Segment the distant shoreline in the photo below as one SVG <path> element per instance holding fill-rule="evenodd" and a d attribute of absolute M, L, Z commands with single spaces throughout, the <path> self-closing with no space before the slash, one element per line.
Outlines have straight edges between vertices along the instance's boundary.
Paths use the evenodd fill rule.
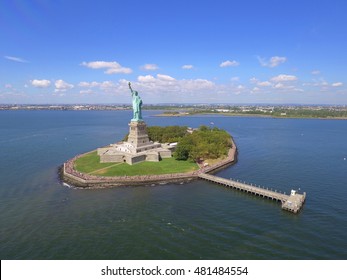
<path fill-rule="evenodd" d="M 210 115 L 219 116 L 217 115 L 228 117 L 253 117 L 266 118 L 287 119 L 311 119 L 330 120 L 347 120 L 347 117 L 316 117 L 312 116 L 312 117 L 307 116 L 303 117 L 295 116 L 277 116 L 262 114 L 237 114 L 217 113 L 213 112 L 207 113 L 208 112 L 204 113 L 199 113 L 179 114 L 161 114 L 151 115 L 154 117 L 187 117 L 201 115 Z"/>
<path fill-rule="evenodd" d="M 217 104 L 181 105 L 174 104 L 166 105 L 149 105 L 142 106 L 143 111 L 159 111 L 158 114 L 152 113 L 154 117 L 178 117 L 200 115 L 208 115 L 238 117 L 250 117 L 292 119 L 317 119 L 340 120 L 347 120 L 347 105 L 270 105 L 235 105 Z M 91 105 L 93 104 L 75 105 L 10 105 L 0 104 L 0 112 L 5 111 L 91 111 L 129 111 L 133 108 L 127 104 L 117 105 Z"/>

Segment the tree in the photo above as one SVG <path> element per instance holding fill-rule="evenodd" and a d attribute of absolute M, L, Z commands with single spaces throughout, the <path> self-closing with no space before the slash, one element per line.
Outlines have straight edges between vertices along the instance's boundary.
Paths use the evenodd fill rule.
<path fill-rule="evenodd" d="M 177 142 L 181 140 L 187 133 L 187 127 L 185 126 L 170 126 L 164 127 L 156 126 L 152 126 L 147 128 L 147 132 L 149 136 L 150 140 L 159 142 L 164 143 L 173 142 Z"/>
<path fill-rule="evenodd" d="M 178 145 L 173 155 L 176 160 L 186 160 L 190 157 L 189 156 L 190 147 L 183 145 Z"/>
<path fill-rule="evenodd" d="M 191 134 L 185 135 L 178 144 L 174 156 L 177 159 L 183 160 L 188 159 L 193 161 L 197 161 L 203 158 L 218 158 L 224 155 L 227 155 L 228 151 L 231 146 L 231 137 L 226 131 L 216 128 L 212 129 L 206 126 L 202 126 Z"/>

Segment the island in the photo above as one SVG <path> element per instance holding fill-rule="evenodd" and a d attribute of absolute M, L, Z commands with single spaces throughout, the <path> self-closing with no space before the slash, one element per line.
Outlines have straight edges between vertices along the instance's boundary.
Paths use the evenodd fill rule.
<path fill-rule="evenodd" d="M 62 170 L 62 179 L 65 184 L 85 188 L 95 188 L 128 185 L 138 185 L 169 182 L 175 181 L 180 182 L 198 178 L 199 174 L 212 171 L 223 167 L 235 162 L 237 149 L 231 135 L 224 130 L 215 127 L 201 126 L 197 128 L 190 128 L 186 126 L 148 127 L 142 117 L 142 100 L 137 91 L 133 90 L 129 81 L 129 88 L 131 93 L 133 114 L 129 124 L 129 132 L 122 140 L 86 153 L 78 155 L 64 163 Z"/>
<path fill-rule="evenodd" d="M 109 152 L 113 147 L 118 147 L 130 146 L 128 140 L 131 132 L 120 142 L 85 153 L 78 155 L 64 163 L 62 170 L 62 176 L 64 183 L 75 187 L 90 188 L 96 188 L 120 186 L 135 185 L 145 185 L 157 183 L 176 182 L 184 182 L 198 178 L 201 173 L 211 172 L 229 165 L 236 161 L 237 150 L 233 139 L 226 131 L 213 127 L 201 126 L 195 129 L 183 126 L 170 126 L 164 127 L 154 126 L 152 127 L 146 127 L 149 142 L 156 147 L 150 150 L 131 153 L 127 159 L 127 152 L 124 150 L 118 153 Z M 113 157 L 113 161 L 109 156 L 103 159 L 107 153 Z M 156 148 L 160 140 L 162 143 L 160 148 Z M 170 156 L 167 156 L 167 151 L 171 151 Z M 162 149 L 166 151 L 162 155 Z"/>

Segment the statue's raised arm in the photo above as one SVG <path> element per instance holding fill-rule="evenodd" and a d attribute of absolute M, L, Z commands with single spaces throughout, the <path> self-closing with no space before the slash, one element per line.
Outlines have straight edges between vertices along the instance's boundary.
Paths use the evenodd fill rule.
<path fill-rule="evenodd" d="M 128 81 L 129 88 L 131 91 L 132 94 L 133 92 L 133 91 L 131 87 L 131 83 L 129 82 Z"/>

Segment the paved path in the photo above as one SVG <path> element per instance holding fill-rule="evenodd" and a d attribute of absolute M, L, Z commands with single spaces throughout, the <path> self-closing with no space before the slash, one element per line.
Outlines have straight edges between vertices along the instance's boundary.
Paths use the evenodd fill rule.
<path fill-rule="evenodd" d="M 106 167 L 99 169 L 93 171 L 86 174 L 94 174 L 98 172 L 98 171 L 105 170 L 114 166 L 116 166 L 122 163 L 120 162 L 115 164 L 114 164 L 107 167 Z"/>

